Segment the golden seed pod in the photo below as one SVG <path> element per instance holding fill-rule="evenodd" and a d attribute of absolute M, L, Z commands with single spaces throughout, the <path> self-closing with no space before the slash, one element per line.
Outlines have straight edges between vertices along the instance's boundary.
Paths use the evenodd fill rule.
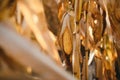
<path fill-rule="evenodd" d="M 69 55 L 72 51 L 72 37 L 70 32 L 68 28 L 67 26 L 63 34 L 63 46 L 65 53 Z"/>
<path fill-rule="evenodd" d="M 70 22 L 70 15 L 68 14 L 67 13 L 64 17 L 63 22 L 62 20 L 62 25 L 59 37 L 59 40 L 60 46 L 65 53 L 65 54 L 70 55 L 72 52 L 73 46 L 72 42 L 73 42 L 72 32 L 70 24 L 69 20 Z"/>

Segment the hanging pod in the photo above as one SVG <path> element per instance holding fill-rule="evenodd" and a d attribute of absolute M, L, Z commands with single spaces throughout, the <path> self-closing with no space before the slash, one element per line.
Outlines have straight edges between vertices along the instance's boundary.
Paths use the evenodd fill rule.
<path fill-rule="evenodd" d="M 60 45 L 64 52 L 68 55 L 70 55 L 72 51 L 73 46 L 72 43 L 72 35 L 70 27 L 69 19 L 70 15 L 68 14 L 66 14 L 63 20 L 62 25 L 62 26 L 59 38 Z"/>

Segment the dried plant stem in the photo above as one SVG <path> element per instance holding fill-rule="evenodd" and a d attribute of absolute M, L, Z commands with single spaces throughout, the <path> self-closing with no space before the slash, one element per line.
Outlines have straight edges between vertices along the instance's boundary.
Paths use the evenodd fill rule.
<path fill-rule="evenodd" d="M 22 2 L 18 2 L 18 4 L 19 8 L 24 16 L 26 23 L 29 25 L 35 36 L 40 45 L 43 49 L 44 50 L 46 51 L 48 55 L 52 57 L 60 66 L 61 64 L 61 63 L 57 50 L 55 46 L 55 44 L 52 40 L 51 35 L 50 37 L 49 31 L 47 27 L 47 25 L 44 12 L 43 8 L 42 3 L 38 2 L 40 3 L 39 7 L 41 8 L 37 11 L 40 11 L 37 13 L 38 12 L 34 9 L 33 10 L 28 6 L 33 6 L 33 8 L 36 7 L 37 9 L 37 6 L 31 3 L 28 4 L 30 5 L 28 5 L 21 1 Z M 36 14 L 35 12 L 36 11 Z"/>

